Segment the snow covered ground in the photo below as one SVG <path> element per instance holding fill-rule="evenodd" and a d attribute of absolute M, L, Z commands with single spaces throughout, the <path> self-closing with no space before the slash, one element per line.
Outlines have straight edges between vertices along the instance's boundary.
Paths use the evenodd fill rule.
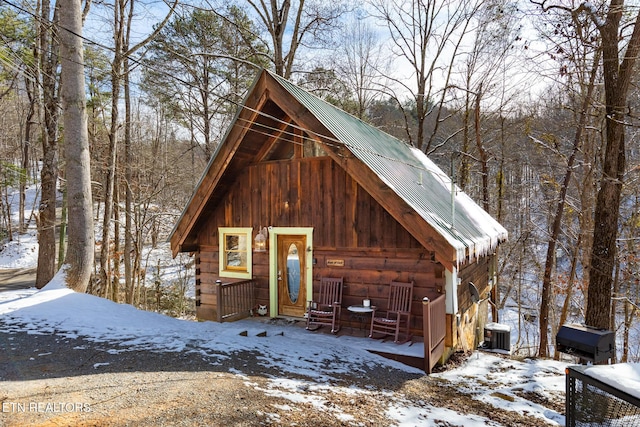
<path fill-rule="evenodd" d="M 317 334 L 309 341 L 309 332 L 297 327 L 265 323 L 249 320 L 220 324 L 213 322 L 196 322 L 177 319 L 155 313 L 142 311 L 128 305 L 115 303 L 92 295 L 75 293 L 54 280 L 41 291 L 33 289 L 0 292 L 0 316 L 10 330 L 26 330 L 32 333 L 52 333 L 69 337 L 81 337 L 113 346 L 111 352 L 135 351 L 139 349 L 158 351 L 180 351 L 188 347 L 190 351 L 233 357 L 234 352 L 246 350 L 257 351 L 262 355 L 257 364 L 285 373 L 283 377 L 270 380 L 274 386 L 290 385 L 287 398 L 296 401 L 305 400 L 309 394 L 302 392 L 309 386 L 328 385 L 341 374 L 358 372 L 363 367 L 370 369 L 386 369 L 390 367 L 421 375 L 421 371 L 370 353 L 369 349 L 385 350 L 380 345 L 396 346 L 393 344 L 383 344 L 376 340 Z M 564 416 L 521 397 L 523 391 L 537 392 L 552 397 L 564 392 L 564 363 L 550 361 L 516 361 L 477 351 L 462 367 L 434 375 L 449 380 L 467 391 L 475 398 L 492 405 L 542 419 L 556 425 L 564 425 Z M 497 425 L 485 418 L 430 406 L 427 402 L 418 408 L 398 397 L 387 415 L 401 426 L 434 425 L 428 420 L 445 419 L 453 425 L 468 426 Z M 368 393 L 365 389 L 345 389 L 345 393 Z M 407 346 L 407 352 L 420 351 L 420 345 Z M 297 379 L 301 376 L 308 380 L 288 379 L 287 372 Z M 258 332 L 267 332 L 267 337 L 257 337 Z M 100 371 L 101 366 L 95 366 L 96 372 Z"/>
<path fill-rule="evenodd" d="M 287 398 L 295 402 L 309 398 L 302 390 L 329 383 L 340 374 L 357 372 L 363 369 L 386 369 L 390 367 L 421 375 L 421 371 L 374 354 L 367 350 L 390 351 L 384 346 L 394 346 L 393 351 L 402 350 L 405 354 L 422 355 L 422 345 L 403 346 L 371 340 L 315 334 L 313 340 L 308 339 L 308 332 L 297 327 L 247 320 L 230 323 L 198 322 L 177 319 L 155 313 L 142 311 L 128 305 L 116 303 L 90 295 L 75 293 L 63 287 L 59 277 L 40 291 L 34 289 L 0 292 L 0 315 L 4 324 L 12 330 L 20 330 L 38 334 L 53 333 L 69 337 L 80 337 L 112 345 L 112 352 L 135 351 L 139 349 L 158 351 L 182 351 L 188 347 L 190 351 L 233 357 L 234 352 L 246 350 L 257 351 L 262 354 L 258 364 L 308 380 L 295 380 L 285 377 L 271 379 L 274 387 L 290 389 Z M 542 406 L 519 397 L 516 391 L 529 390 L 556 395 L 564 393 L 564 364 L 550 361 L 532 361 L 518 362 L 479 352 L 471 357 L 464 366 L 439 375 L 470 391 L 473 396 L 492 405 L 527 414 L 562 426 L 565 417 Z M 401 426 L 434 425 L 430 420 L 445 419 L 453 425 L 470 426 L 496 425 L 487 419 L 432 406 L 427 403 L 418 407 L 398 397 L 386 415 Z M 0 246 L 0 269 L 36 267 L 37 241 L 33 228 L 25 234 L 15 235 L 13 241 Z M 149 254 L 149 266 L 155 266 L 159 258 L 164 266 L 171 258 L 168 246 L 162 246 Z M 180 271 L 179 267 L 165 270 L 163 280 L 168 281 Z M 345 389 L 344 393 L 368 393 L 363 389 Z M 267 337 L 256 337 L 259 332 L 267 332 Z M 102 366 L 94 366 L 98 373 Z M 342 363 L 328 363 L 336 360 Z"/>

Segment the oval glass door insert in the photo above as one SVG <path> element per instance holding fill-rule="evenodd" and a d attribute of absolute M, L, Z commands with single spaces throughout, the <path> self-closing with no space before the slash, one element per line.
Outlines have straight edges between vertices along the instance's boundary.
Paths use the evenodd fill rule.
<path fill-rule="evenodd" d="M 300 261 L 298 247 L 292 243 L 289 248 L 287 259 L 287 270 L 288 292 L 291 302 L 295 304 L 298 301 L 300 289 Z"/>

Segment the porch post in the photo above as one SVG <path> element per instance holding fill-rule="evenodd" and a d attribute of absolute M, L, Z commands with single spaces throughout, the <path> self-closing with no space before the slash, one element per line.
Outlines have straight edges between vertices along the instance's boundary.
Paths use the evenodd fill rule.
<path fill-rule="evenodd" d="M 457 270 L 454 266 L 451 271 L 445 269 L 445 282 L 446 304 L 446 313 L 454 315 L 458 314 L 458 291 L 459 279 L 457 275 Z"/>
<path fill-rule="evenodd" d="M 424 349 L 424 354 L 425 372 L 429 375 L 432 371 L 432 364 L 431 362 L 432 354 L 431 352 L 432 348 L 431 344 L 432 338 L 430 321 L 431 317 L 430 301 L 428 297 L 424 297 L 422 301 L 423 327 Z"/>
<path fill-rule="evenodd" d="M 223 319 L 223 315 L 222 308 L 223 304 L 222 299 L 223 301 L 222 294 L 222 281 L 218 279 L 215 283 L 216 287 L 216 309 L 217 321 L 221 324 Z"/>

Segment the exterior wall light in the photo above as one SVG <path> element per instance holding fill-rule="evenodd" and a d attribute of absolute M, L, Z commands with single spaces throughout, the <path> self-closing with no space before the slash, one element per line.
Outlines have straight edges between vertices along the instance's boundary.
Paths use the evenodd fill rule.
<path fill-rule="evenodd" d="M 262 227 L 258 232 L 254 239 L 254 248 L 255 252 L 265 252 L 267 248 L 267 246 L 268 232 L 266 227 Z"/>

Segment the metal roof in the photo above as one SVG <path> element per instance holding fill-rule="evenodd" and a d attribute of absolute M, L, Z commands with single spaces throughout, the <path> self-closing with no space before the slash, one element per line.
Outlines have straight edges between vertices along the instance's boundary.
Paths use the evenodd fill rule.
<path fill-rule="evenodd" d="M 455 186 L 449 176 L 445 173 L 421 151 L 376 128 L 311 94 L 278 75 L 270 73 L 280 84 L 321 122 L 345 148 L 366 165 L 401 198 L 409 205 L 456 250 L 458 261 L 462 261 L 467 254 L 471 260 L 484 255 L 493 250 L 498 243 L 507 239 L 508 231 L 461 190 Z"/>

